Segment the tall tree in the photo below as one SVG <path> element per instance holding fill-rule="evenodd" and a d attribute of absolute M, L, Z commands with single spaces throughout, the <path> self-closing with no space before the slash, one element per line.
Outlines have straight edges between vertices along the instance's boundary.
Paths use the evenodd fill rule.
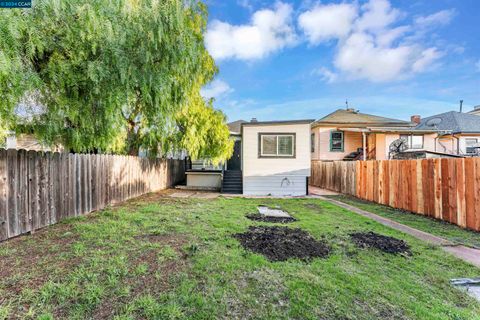
<path fill-rule="evenodd" d="M 173 141 L 181 141 L 170 137 L 179 135 L 178 114 L 190 108 L 190 102 L 198 101 L 198 89 L 213 78 L 217 69 L 205 48 L 203 38 L 206 26 L 207 10 L 201 2 L 194 1 L 186 3 L 181 0 L 74 0 L 70 1 L 38 0 L 31 10 L 10 10 L 0 17 L 0 36 L 7 40 L 0 44 L 0 96 L 5 104 L 0 115 L 11 121 L 15 119 L 13 110 L 22 97 L 35 93 L 44 111 L 33 120 L 34 132 L 44 141 L 50 144 L 60 144 L 79 152 L 91 151 L 97 149 L 121 151 L 136 155 L 140 148 L 148 150 L 151 154 L 168 151 Z M 219 124 L 224 129 L 224 121 Z"/>

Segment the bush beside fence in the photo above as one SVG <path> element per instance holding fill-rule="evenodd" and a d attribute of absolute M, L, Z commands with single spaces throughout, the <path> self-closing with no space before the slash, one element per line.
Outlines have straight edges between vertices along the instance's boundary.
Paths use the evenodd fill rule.
<path fill-rule="evenodd" d="M 312 170 L 311 185 L 355 196 L 367 200 L 453 223 L 465 228 L 480 231 L 480 158 L 467 158 L 463 159 L 444 158 L 440 159 L 404 160 L 365 161 L 347 162 L 332 162 L 312 161 Z"/>
<path fill-rule="evenodd" d="M 65 218 L 77 216 L 101 209 L 111 204 L 117 203 L 146 193 L 167 188 L 183 180 L 185 176 L 183 160 L 148 159 L 130 156 L 74 154 L 42 152 L 19 150 L 6 150 L 0 149 L 0 241 L 53 224 Z"/>

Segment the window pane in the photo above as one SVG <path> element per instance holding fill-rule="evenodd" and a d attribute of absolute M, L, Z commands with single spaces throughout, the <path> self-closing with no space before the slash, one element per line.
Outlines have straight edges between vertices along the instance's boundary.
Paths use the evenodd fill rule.
<path fill-rule="evenodd" d="M 332 141 L 332 150 L 341 150 L 343 149 L 343 145 L 342 141 Z"/>
<path fill-rule="evenodd" d="M 475 146 L 477 143 L 477 139 L 472 138 L 468 138 L 467 140 L 466 138 L 466 145 L 469 146 Z"/>
<path fill-rule="evenodd" d="M 468 138 L 465 140 L 466 144 L 466 152 L 470 154 L 476 153 L 480 150 L 478 147 L 477 149 L 477 144 L 478 140 L 474 138 Z"/>
<path fill-rule="evenodd" d="M 293 155 L 293 137 L 291 136 L 278 136 L 278 149 L 279 155 Z"/>
<path fill-rule="evenodd" d="M 266 135 L 262 136 L 262 154 L 265 155 L 276 155 L 277 153 L 277 137 L 275 136 L 264 136 Z"/>
<path fill-rule="evenodd" d="M 421 136 L 415 135 L 417 136 L 412 136 L 411 148 L 414 149 L 422 149 L 423 147 L 423 136 Z"/>
<path fill-rule="evenodd" d="M 332 140 L 341 140 L 343 139 L 343 135 L 342 132 L 332 132 Z"/>
<path fill-rule="evenodd" d="M 331 132 L 331 151 L 343 151 L 343 132 Z"/>

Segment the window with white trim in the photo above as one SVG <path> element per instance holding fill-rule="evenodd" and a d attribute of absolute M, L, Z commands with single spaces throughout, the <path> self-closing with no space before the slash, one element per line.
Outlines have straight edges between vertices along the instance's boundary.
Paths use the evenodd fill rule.
<path fill-rule="evenodd" d="M 466 138 L 465 141 L 466 149 L 466 153 L 469 154 L 474 154 L 478 152 L 478 139 L 476 138 Z"/>
<path fill-rule="evenodd" d="M 295 157 L 295 134 L 259 134 L 260 149 L 259 156 L 262 157 Z"/>
<path fill-rule="evenodd" d="M 424 136 L 422 135 L 400 135 L 400 138 L 406 141 L 409 149 L 423 149 L 424 147 Z"/>

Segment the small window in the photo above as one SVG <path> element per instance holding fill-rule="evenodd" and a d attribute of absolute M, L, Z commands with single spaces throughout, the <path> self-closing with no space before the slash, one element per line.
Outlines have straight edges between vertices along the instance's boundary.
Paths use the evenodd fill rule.
<path fill-rule="evenodd" d="M 343 152 L 344 150 L 344 133 L 341 131 L 333 131 L 331 132 L 330 141 L 330 151 L 335 152 Z"/>
<path fill-rule="evenodd" d="M 259 140 L 260 144 L 259 157 L 295 157 L 295 134 L 259 134 Z"/>
<path fill-rule="evenodd" d="M 424 139 L 423 135 L 400 135 L 400 138 L 406 141 L 409 149 L 423 149 L 424 145 Z"/>
<path fill-rule="evenodd" d="M 466 149 L 466 153 L 469 154 L 475 154 L 479 151 L 478 144 L 478 139 L 474 138 L 467 138 L 465 139 Z"/>
<path fill-rule="evenodd" d="M 311 153 L 314 153 L 315 151 L 315 133 L 312 133 L 311 136 Z"/>

